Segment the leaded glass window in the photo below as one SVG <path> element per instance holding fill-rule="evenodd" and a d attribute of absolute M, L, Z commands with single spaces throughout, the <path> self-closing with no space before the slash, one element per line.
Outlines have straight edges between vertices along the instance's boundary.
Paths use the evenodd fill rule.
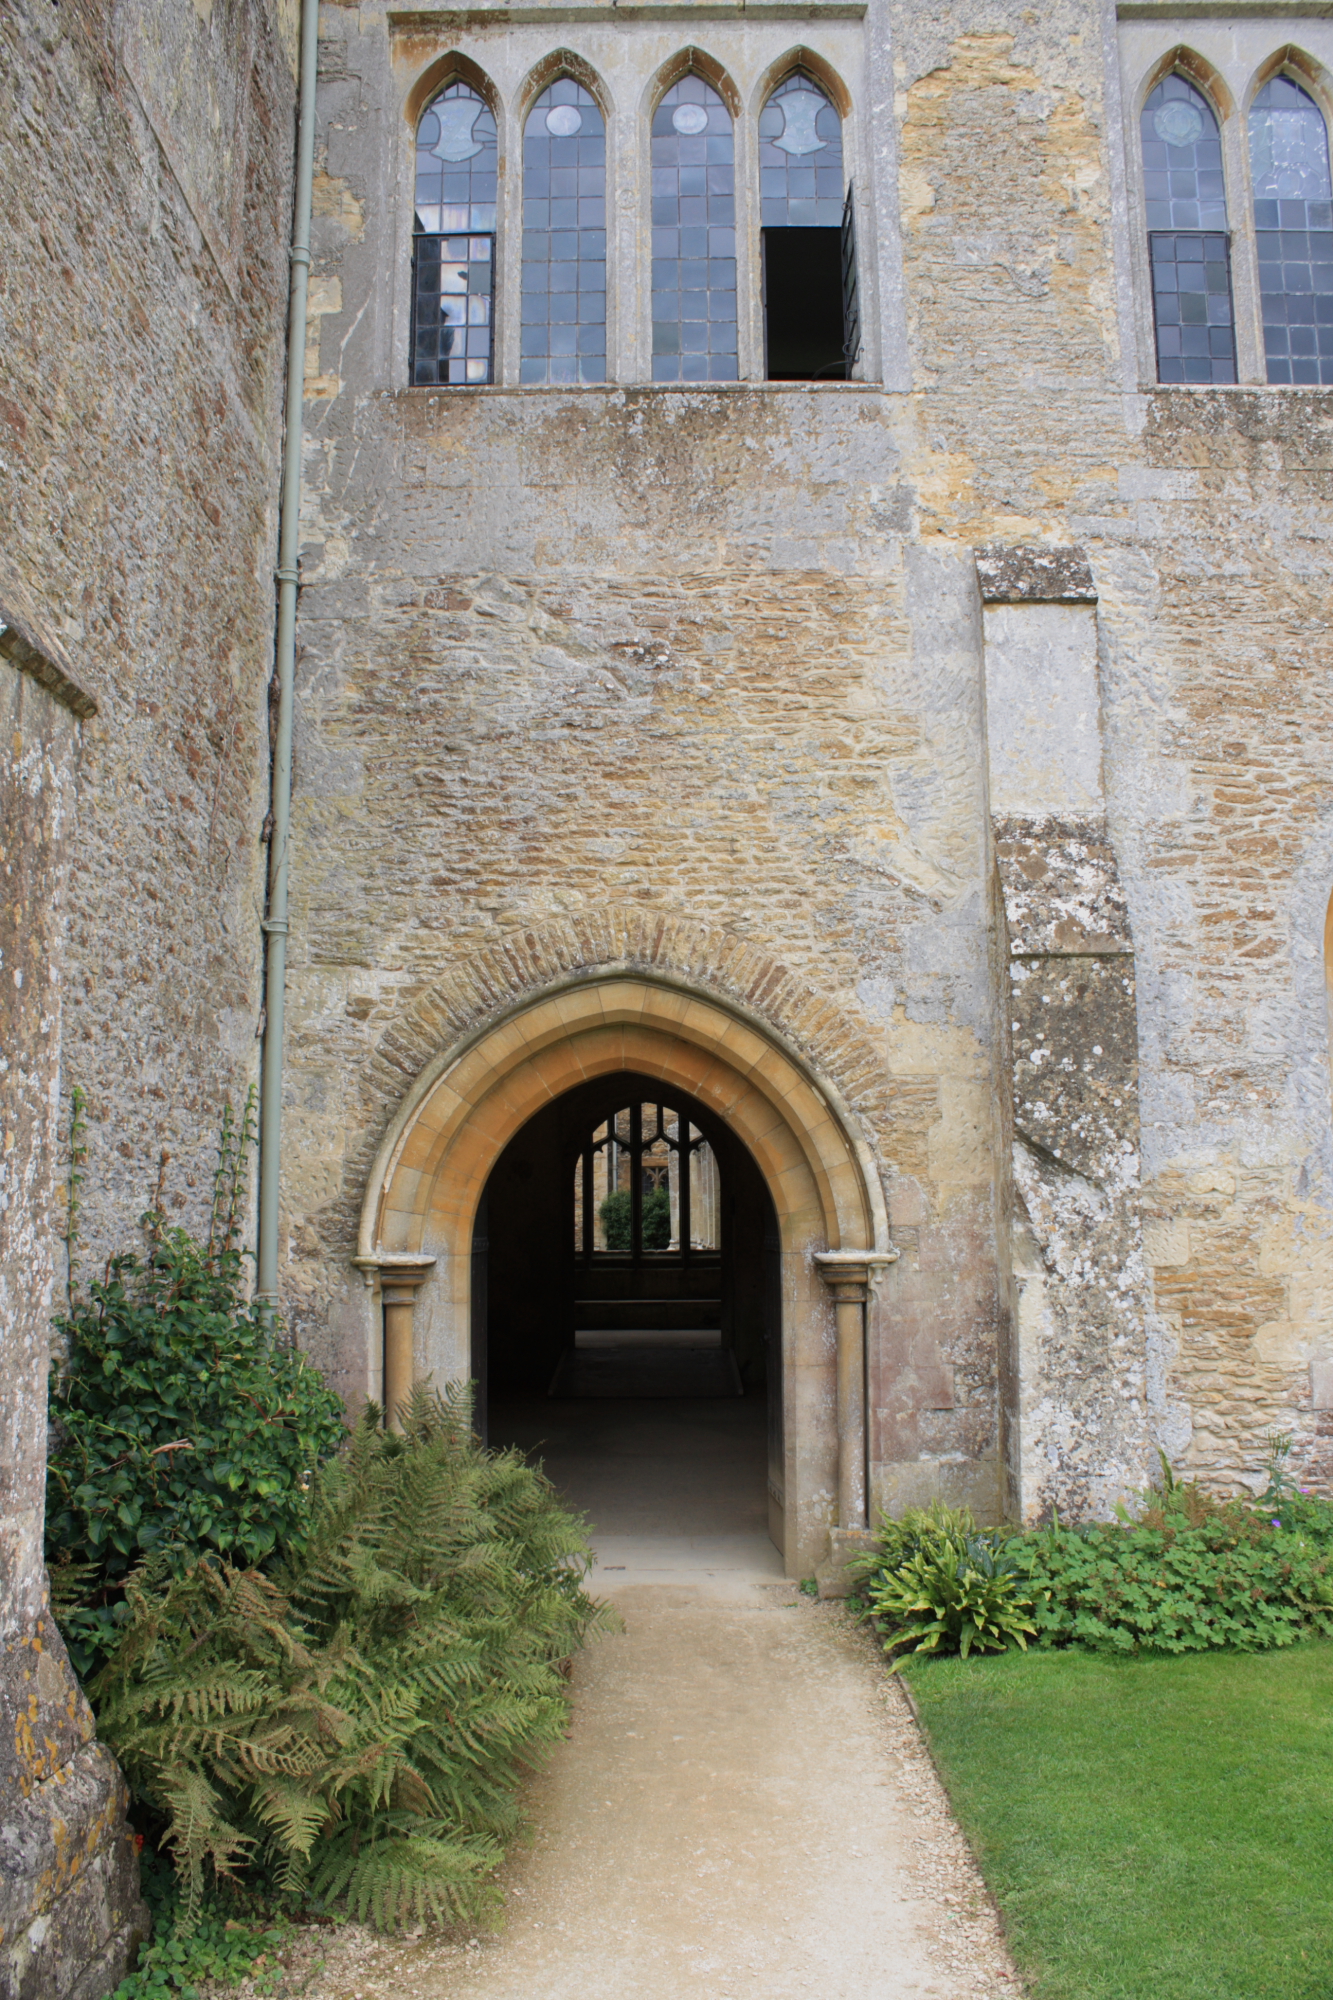
<path fill-rule="evenodd" d="M 1249 115 L 1249 143 L 1268 382 L 1333 385 L 1333 201 L 1325 120 L 1312 98 L 1288 76 L 1273 77 L 1256 96 Z"/>
<path fill-rule="evenodd" d="M 413 384 L 465 385 L 489 383 L 493 378 L 493 310 L 498 168 L 496 124 L 492 113 L 473 86 L 456 80 L 431 102 L 418 127 L 416 154 L 416 215 L 413 265 L 412 378 Z"/>
<path fill-rule="evenodd" d="M 540 95 L 525 126 L 521 377 L 522 383 L 594 383 L 606 379 L 606 328 L 605 125 L 593 95 L 570 77 L 562 77 Z"/>
<path fill-rule="evenodd" d="M 844 197 L 841 117 L 823 90 L 807 75 L 799 71 L 783 81 L 771 95 L 759 119 L 759 144 L 761 227 L 841 227 Z"/>
<path fill-rule="evenodd" d="M 738 379 L 733 127 L 724 101 L 700 76 L 690 73 L 668 89 L 653 117 L 651 131 L 653 380 L 658 381 L 734 380 Z"/>
<path fill-rule="evenodd" d="M 1184 76 L 1172 73 L 1151 92 L 1142 112 L 1141 131 L 1152 279 L 1158 379 L 1166 383 L 1233 383 L 1237 378 L 1221 141 L 1216 119 L 1206 99 Z"/>

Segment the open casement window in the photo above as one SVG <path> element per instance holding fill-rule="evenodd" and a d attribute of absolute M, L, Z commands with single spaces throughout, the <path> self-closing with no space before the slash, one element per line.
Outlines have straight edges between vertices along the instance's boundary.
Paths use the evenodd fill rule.
<path fill-rule="evenodd" d="M 841 233 L 841 259 L 844 350 L 848 377 L 861 352 L 861 323 L 855 223 L 854 190 L 849 183 L 843 214 Z"/>
<path fill-rule="evenodd" d="M 760 208 L 766 377 L 771 380 L 837 380 L 849 374 L 844 272 L 845 209 L 841 118 L 824 91 L 804 72 L 786 77 L 769 98 L 759 119 Z"/>
<path fill-rule="evenodd" d="M 1256 95 L 1249 114 L 1249 143 L 1267 375 L 1270 384 L 1333 385 L 1333 205 L 1327 133 L 1322 113 L 1309 94 L 1285 74 L 1273 77 Z"/>
<path fill-rule="evenodd" d="M 527 118 L 524 141 L 524 203 L 521 382 L 526 383 L 600 383 L 606 379 L 606 241 L 605 208 L 606 145 L 604 119 L 594 97 L 571 77 L 561 77 L 540 95 Z"/>
<path fill-rule="evenodd" d="M 413 253 L 411 356 L 411 380 L 414 385 L 460 386 L 486 384 L 493 380 L 494 329 L 493 314 L 498 168 L 496 120 L 478 92 L 463 82 L 453 82 L 430 103 L 418 127 L 416 154 L 416 214 Z"/>
<path fill-rule="evenodd" d="M 1203 95 L 1183 76 L 1173 73 L 1162 80 L 1148 97 L 1140 120 L 1153 300 L 1158 380 L 1164 383 L 1210 384 L 1236 382 L 1236 360 L 1227 215 L 1220 134 L 1214 113 Z"/>

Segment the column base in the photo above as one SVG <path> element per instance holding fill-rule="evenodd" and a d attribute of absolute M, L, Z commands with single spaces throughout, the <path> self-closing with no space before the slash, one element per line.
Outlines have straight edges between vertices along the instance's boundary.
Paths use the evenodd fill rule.
<path fill-rule="evenodd" d="M 820 1599 L 845 1598 L 852 1593 L 855 1581 L 848 1566 L 854 1558 L 873 1551 L 876 1541 L 874 1534 L 866 1529 L 836 1529 L 830 1530 L 830 1547 L 828 1556 L 816 1568 L 815 1575 Z"/>

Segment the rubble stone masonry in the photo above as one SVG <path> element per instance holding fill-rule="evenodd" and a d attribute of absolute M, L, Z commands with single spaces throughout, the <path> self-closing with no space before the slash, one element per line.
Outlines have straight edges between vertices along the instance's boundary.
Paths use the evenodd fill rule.
<path fill-rule="evenodd" d="M 223 1098 L 242 1101 L 257 1067 L 267 680 L 272 668 L 272 576 L 295 85 L 275 12 L 262 0 L 17 0 L 0 11 L 0 688 L 5 710 L 0 816 L 5 896 L 0 921 L 3 1123 L 0 1283 L 5 1364 L 0 1381 L 0 1990 L 7 2000 L 99 2000 L 117 1984 L 144 1922 L 119 1770 L 99 1744 L 46 1606 L 41 1536 L 51 1312 L 63 1302 L 68 1091 L 80 1085 L 88 1105 L 79 1248 L 83 1276 L 137 1241 L 137 1221 L 161 1183 L 172 1219 L 200 1222 Z"/>

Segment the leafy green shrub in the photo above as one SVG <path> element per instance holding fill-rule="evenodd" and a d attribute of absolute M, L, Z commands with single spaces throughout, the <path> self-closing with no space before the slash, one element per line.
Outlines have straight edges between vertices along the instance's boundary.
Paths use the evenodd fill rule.
<path fill-rule="evenodd" d="M 1036 1629 L 1026 1616 L 1031 1607 L 1016 1585 L 1014 1569 L 1003 1546 L 1004 1536 L 979 1531 L 970 1510 L 949 1510 L 936 1501 L 928 1510 L 908 1509 L 900 1520 L 882 1516 L 875 1553 L 857 1560 L 866 1612 L 882 1624 L 885 1649 L 937 1653 L 1005 1650 L 1012 1641 L 1025 1648 L 1027 1636 Z"/>
<path fill-rule="evenodd" d="M 582 1527 L 518 1453 L 485 1451 L 472 1435 L 467 1394 L 416 1391 L 402 1437 L 381 1433 L 370 1410 L 344 1452 L 316 1473 L 304 1535 L 272 1574 L 204 1562 L 172 1579 L 160 1563 L 130 1578 L 119 1646 L 90 1688 L 101 1735 L 117 1755 L 135 1793 L 164 1817 L 163 1845 L 175 1856 L 193 1913 L 211 1880 L 236 1873 L 300 1894 L 345 1900 L 353 1912 L 388 1928 L 410 1916 L 451 1920 L 479 1913 L 492 1899 L 485 1880 L 515 1827 L 518 1774 L 563 1733 L 567 1712 L 561 1666 L 601 1616 L 580 1587 L 590 1559 Z"/>
<path fill-rule="evenodd" d="M 256 1564 L 300 1543 L 308 1514 L 307 1486 L 312 1470 L 346 1438 L 340 1401 L 311 1364 L 281 1343 L 262 1309 L 244 1297 L 242 1253 L 236 1244 L 248 1130 L 236 1131 L 228 1115 L 223 1131 L 212 1224 L 204 1244 L 148 1216 L 146 1253 L 117 1257 L 57 1324 L 66 1351 L 51 1373 L 50 1411 L 59 1441 L 48 1464 L 46 1545 L 55 1613 L 78 1673 L 87 1677 L 115 1643 L 125 1581 L 135 1564 L 157 1554 L 178 1574 L 205 1551 L 234 1564 Z"/>
<path fill-rule="evenodd" d="M 629 1189 L 612 1191 L 600 1204 L 598 1213 L 602 1224 L 607 1249 L 625 1251 L 632 1247 L 632 1197 Z M 669 1248 L 671 1235 L 670 1200 L 668 1189 L 656 1188 L 645 1193 L 642 1199 L 641 1222 L 643 1247 L 648 1250 Z"/>
<path fill-rule="evenodd" d="M 1194 1528 L 1182 1517 L 1167 1517 L 1166 1526 L 1096 1525 L 1070 1530 L 1061 1528 L 1016 1538 L 1008 1547 L 1032 1607 L 1041 1644 L 1077 1643 L 1096 1650 L 1185 1652 L 1223 1646 L 1252 1650 L 1292 1643 L 1311 1628 L 1333 1634 L 1333 1578 L 1328 1557 L 1303 1538 L 1240 1511 Z"/>
<path fill-rule="evenodd" d="M 1333 1544 L 1328 1503 L 1272 1487 L 1261 1504 L 1213 1498 L 1193 1483 L 1176 1480 L 1164 1459 L 1160 1481 L 1142 1497 L 1136 1518 L 1070 1529 L 1060 1527 L 1018 1535 L 1002 1528 L 979 1531 L 969 1510 L 909 1509 L 900 1520 L 881 1519 L 875 1551 L 857 1561 L 866 1613 L 878 1620 L 888 1649 L 942 1652 L 1001 1649 L 1034 1636 L 1041 1646 L 1076 1644 L 1099 1650 L 1181 1652 L 1223 1646 L 1252 1650 L 1291 1643 L 1310 1630 L 1333 1633 Z"/>

